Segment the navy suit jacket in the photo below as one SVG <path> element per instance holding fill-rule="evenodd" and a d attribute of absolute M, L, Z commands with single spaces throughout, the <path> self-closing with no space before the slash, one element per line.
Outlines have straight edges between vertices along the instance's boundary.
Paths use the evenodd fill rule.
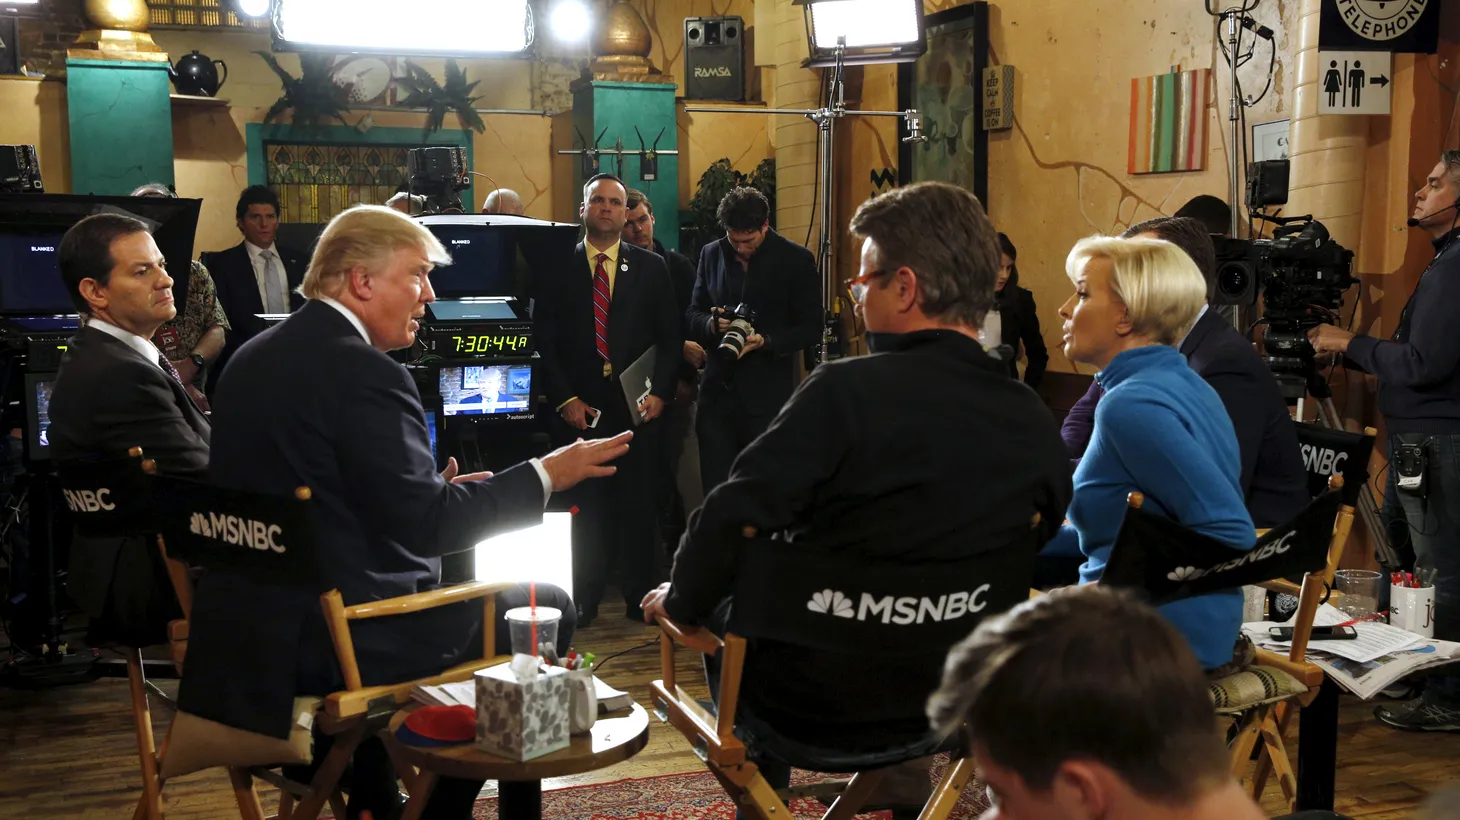
<path fill-rule="evenodd" d="M 283 496 L 304 485 L 311 489 L 310 513 L 319 583 L 313 588 L 258 583 L 221 571 L 206 572 L 195 595 L 186 675 L 180 696 L 182 709 L 229 724 L 276 734 L 287 729 L 289 703 L 295 694 L 319 694 L 339 688 L 341 679 L 317 598 L 320 592 L 338 588 L 346 606 L 434 589 L 440 584 L 441 555 L 464 551 L 492 535 L 540 523 L 545 497 L 535 468 L 523 463 L 482 482 L 449 485 L 436 471 L 419 394 L 409 371 L 367 343 L 345 316 L 328 304 L 312 300 L 287 321 L 259 335 L 240 350 L 217 388 L 210 476 L 219 485 Z M 481 653 L 479 602 L 359 622 L 351 630 L 365 685 L 400 681 L 435 673 Z"/>
<path fill-rule="evenodd" d="M 622 390 L 615 384 L 605 385 L 602 360 L 596 349 L 593 301 L 593 277 L 588 267 L 585 244 L 579 242 L 571 266 L 543 274 L 534 315 L 536 342 L 541 359 L 550 407 L 557 408 L 575 396 L 601 411 L 606 401 L 621 403 L 627 416 L 628 406 Z M 622 242 L 609 311 L 608 353 L 617 373 L 625 370 L 651 348 L 657 349 L 651 393 L 669 403 L 674 400 L 677 374 L 682 357 L 681 325 L 674 306 L 674 291 L 664 259 L 652 252 Z"/>
<path fill-rule="evenodd" d="M 1269 528 L 1288 522 L 1308 503 L 1307 481 L 1296 430 L 1273 375 L 1250 343 L 1214 310 L 1209 309 L 1193 326 L 1181 348 L 1191 367 L 1216 390 L 1234 426 L 1241 454 L 1241 483 L 1249 512 L 1257 528 Z M 1066 418 L 1061 432 L 1072 459 L 1079 461 L 1090 441 L 1096 408 L 1103 391 L 1096 380 Z"/>
<path fill-rule="evenodd" d="M 798 370 L 795 355 L 822 340 L 824 312 L 814 254 L 771 230 L 753 257 L 739 292 L 732 292 L 729 266 L 740 266 L 732 247 L 725 238 L 708 244 L 701 251 L 688 317 L 693 339 L 703 345 L 708 355 L 701 391 L 702 399 L 712 402 L 734 394 L 748 411 L 762 415 L 775 415 L 796 388 Z M 767 339 L 767 344 L 728 367 L 716 353 L 724 334 L 717 331 L 710 312 L 711 307 L 735 308 L 742 301 L 756 312 L 755 330 Z"/>
<path fill-rule="evenodd" d="M 203 254 L 201 260 L 214 279 L 218 299 L 230 324 L 224 348 L 210 369 L 207 379 L 207 392 L 211 395 L 224 368 L 235 352 L 263 328 L 255 316 L 265 311 L 258 289 L 258 281 L 244 242 L 226 250 Z M 308 258 L 292 250 L 276 244 L 275 248 L 283 265 L 289 293 L 290 311 L 298 310 L 304 303 L 304 297 L 297 292 L 308 266 Z"/>

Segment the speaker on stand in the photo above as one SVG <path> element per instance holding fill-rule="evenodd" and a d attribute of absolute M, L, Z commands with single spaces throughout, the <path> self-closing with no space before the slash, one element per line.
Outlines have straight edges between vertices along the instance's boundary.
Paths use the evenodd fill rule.
<path fill-rule="evenodd" d="M 686 99 L 707 100 L 745 101 L 744 50 L 744 20 L 738 16 L 721 16 L 716 17 L 689 17 L 685 19 L 685 81 L 684 94 Z"/>

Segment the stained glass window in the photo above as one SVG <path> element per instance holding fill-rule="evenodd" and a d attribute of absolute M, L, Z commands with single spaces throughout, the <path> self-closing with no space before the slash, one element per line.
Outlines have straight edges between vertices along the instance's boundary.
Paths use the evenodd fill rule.
<path fill-rule="evenodd" d="M 267 185 L 279 196 L 282 206 L 281 221 L 292 223 L 323 223 L 355 204 L 384 204 L 407 179 L 407 152 L 417 145 L 266 143 L 265 148 Z"/>
<path fill-rule="evenodd" d="M 237 13 L 224 7 L 221 0 L 149 0 L 150 21 L 153 26 L 195 28 L 243 28 L 266 29 L 271 25 L 267 16 L 259 18 L 240 17 Z"/>

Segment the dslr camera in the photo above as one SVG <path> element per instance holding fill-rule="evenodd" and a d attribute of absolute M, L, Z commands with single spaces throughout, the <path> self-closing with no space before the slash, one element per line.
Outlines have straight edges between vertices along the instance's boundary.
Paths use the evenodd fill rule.
<path fill-rule="evenodd" d="M 730 323 L 717 349 L 717 355 L 728 364 L 738 360 L 749 336 L 756 334 L 754 325 L 757 319 L 756 312 L 743 302 L 732 308 L 722 308 L 717 318 L 729 319 Z"/>

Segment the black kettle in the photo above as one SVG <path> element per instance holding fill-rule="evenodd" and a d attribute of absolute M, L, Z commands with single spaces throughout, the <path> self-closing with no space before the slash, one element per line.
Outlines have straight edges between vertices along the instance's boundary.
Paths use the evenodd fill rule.
<path fill-rule="evenodd" d="M 169 69 L 169 75 L 178 94 L 194 96 L 213 97 L 217 94 L 227 77 L 227 67 L 223 61 L 211 59 L 194 49 L 192 52 L 178 59 Z M 223 76 L 221 80 L 215 65 L 223 68 Z"/>

